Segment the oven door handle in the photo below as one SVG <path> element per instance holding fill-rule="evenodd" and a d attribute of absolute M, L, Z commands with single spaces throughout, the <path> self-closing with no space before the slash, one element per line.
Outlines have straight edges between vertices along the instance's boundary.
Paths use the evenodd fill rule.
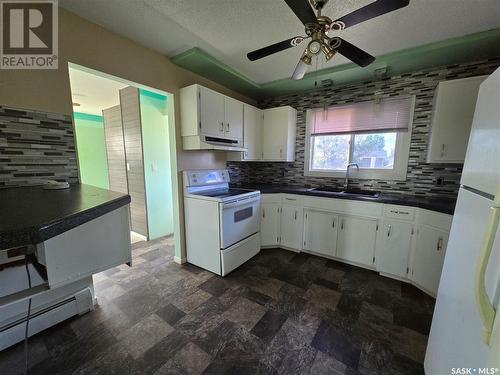
<path fill-rule="evenodd" d="M 239 199 L 235 201 L 231 202 L 223 203 L 223 209 L 235 207 L 239 206 L 243 206 L 251 203 L 258 202 L 260 199 L 260 197 L 256 197 L 252 198 L 245 198 Z"/>

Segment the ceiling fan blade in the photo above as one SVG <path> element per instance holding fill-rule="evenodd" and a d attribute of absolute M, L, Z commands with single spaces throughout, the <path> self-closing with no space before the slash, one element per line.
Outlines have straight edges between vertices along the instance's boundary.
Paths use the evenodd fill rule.
<path fill-rule="evenodd" d="M 310 5 L 309 0 L 284 0 L 287 4 L 303 24 L 313 23 L 317 23 L 317 20 L 313 10 Z"/>
<path fill-rule="evenodd" d="M 371 55 L 350 43 L 341 38 L 336 37 L 331 40 L 330 45 L 333 49 L 345 57 L 349 59 L 361 67 L 365 67 L 373 62 L 376 58 Z"/>
<path fill-rule="evenodd" d="M 254 61 L 270 55 L 287 49 L 296 46 L 302 42 L 305 38 L 298 36 L 279 42 L 257 50 L 251 52 L 246 55 L 250 61 Z"/>
<path fill-rule="evenodd" d="M 294 80 L 299 80 L 303 78 L 307 70 L 307 64 L 305 63 L 301 60 L 300 59 L 293 73 L 292 78 Z"/>
<path fill-rule="evenodd" d="M 343 29 L 357 24 L 376 17 L 393 11 L 404 7 L 409 5 L 409 0 L 378 0 L 361 8 L 334 21 L 333 24 L 334 29 Z"/>

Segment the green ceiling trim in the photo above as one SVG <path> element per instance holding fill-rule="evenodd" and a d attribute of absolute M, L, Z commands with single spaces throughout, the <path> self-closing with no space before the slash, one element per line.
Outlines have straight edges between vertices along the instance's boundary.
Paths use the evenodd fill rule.
<path fill-rule="evenodd" d="M 90 114 L 81 112 L 74 112 L 74 119 L 77 120 L 84 120 L 102 123 L 103 121 L 103 117 L 99 115 Z"/>
<path fill-rule="evenodd" d="M 345 64 L 308 73 L 302 80 L 296 81 L 287 78 L 259 84 L 226 65 L 199 48 L 193 48 L 172 58 L 172 62 L 180 66 L 221 84 L 229 88 L 254 98 L 259 99 L 314 89 L 317 82 L 326 79 L 332 79 L 335 86 L 373 79 L 375 70 L 386 67 L 389 77 L 417 70 L 457 63 L 500 57 L 500 28 L 486 31 L 406 49 L 378 56 L 374 63 L 366 68 L 362 68 L 352 63 Z"/>
<path fill-rule="evenodd" d="M 234 90 L 253 97 L 258 96 L 260 89 L 260 85 L 214 57 L 201 49 L 196 47 L 175 56 L 170 59 L 175 64 Z"/>

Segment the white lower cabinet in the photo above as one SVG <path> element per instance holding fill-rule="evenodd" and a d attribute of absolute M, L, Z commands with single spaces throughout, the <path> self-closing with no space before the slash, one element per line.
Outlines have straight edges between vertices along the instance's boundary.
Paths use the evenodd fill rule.
<path fill-rule="evenodd" d="M 375 270 L 385 275 L 410 282 L 431 295 L 436 295 L 444 259 L 451 224 L 452 216 L 418 208 L 367 202 L 356 202 L 331 198 L 321 198 L 307 199 L 303 196 L 290 194 L 262 194 L 262 212 L 261 235 L 263 248 L 279 246 L 298 251 L 303 250 Z"/>
<path fill-rule="evenodd" d="M 261 210 L 261 246 L 276 246 L 279 244 L 280 230 L 280 204 L 276 203 L 262 203 Z"/>
<path fill-rule="evenodd" d="M 337 249 L 337 257 L 344 260 L 368 266 L 373 266 L 375 259 L 375 249 L 377 229 L 377 220 L 351 216 L 342 216 L 340 219 L 339 235 Z"/>
<path fill-rule="evenodd" d="M 412 261 L 411 280 L 432 294 L 436 296 L 439 284 L 449 233 L 450 232 L 424 225 L 419 225 L 417 229 Z"/>
<path fill-rule="evenodd" d="M 411 249 L 413 231 L 413 223 L 398 221 L 384 221 L 380 235 L 376 253 L 376 267 L 378 271 L 403 278 L 407 277 L 409 261 L 409 257 Z"/>
<path fill-rule="evenodd" d="M 288 205 L 283 205 L 281 209 L 281 229 L 280 244 L 285 247 L 298 250 L 301 249 L 302 235 L 302 208 L 296 206 Z"/>
<path fill-rule="evenodd" d="M 304 210 L 304 234 L 303 249 L 329 256 L 336 256 L 337 239 L 339 216 L 332 213 L 313 210 Z"/>

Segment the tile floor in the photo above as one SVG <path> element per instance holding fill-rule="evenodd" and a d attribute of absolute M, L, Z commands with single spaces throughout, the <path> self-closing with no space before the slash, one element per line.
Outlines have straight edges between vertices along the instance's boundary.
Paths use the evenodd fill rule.
<path fill-rule="evenodd" d="M 142 242 L 133 245 L 134 267 L 121 266 L 94 276 L 99 305 L 93 312 L 66 321 L 30 339 L 30 373 L 37 374 L 336 374 L 423 374 L 423 361 L 434 301 L 413 287 L 378 275 L 373 272 L 317 257 L 276 249 L 264 251 L 224 279 L 191 265 L 179 266 L 173 262 L 173 240 L 167 238 L 148 243 Z M 23 346 L 19 344 L 0 353 L 0 374 L 20 374 L 23 364 Z"/>

